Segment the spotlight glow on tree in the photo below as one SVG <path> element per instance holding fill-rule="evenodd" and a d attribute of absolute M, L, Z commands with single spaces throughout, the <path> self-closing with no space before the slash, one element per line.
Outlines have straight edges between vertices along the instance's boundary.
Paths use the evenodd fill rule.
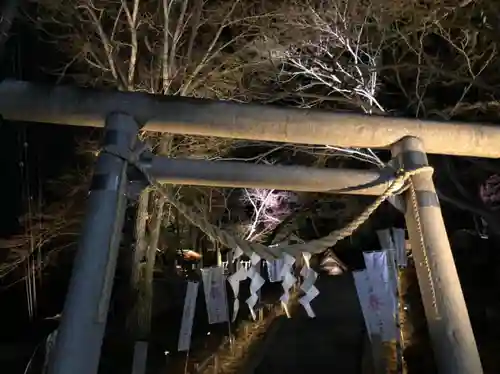
<path fill-rule="evenodd" d="M 245 189 L 242 199 L 245 204 L 250 203 L 253 208 L 253 214 L 246 235 L 246 240 L 255 240 L 271 232 L 282 222 L 284 218 L 292 212 L 292 205 L 297 203 L 297 196 L 292 192 L 262 189 Z"/>

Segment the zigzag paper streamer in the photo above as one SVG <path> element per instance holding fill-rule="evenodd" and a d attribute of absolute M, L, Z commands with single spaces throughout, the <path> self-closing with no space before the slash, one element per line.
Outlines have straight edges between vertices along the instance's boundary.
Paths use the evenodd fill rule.
<path fill-rule="evenodd" d="M 234 295 L 233 308 L 233 314 L 232 319 L 233 323 L 236 320 L 239 309 L 239 304 L 240 306 L 238 295 L 239 297 L 240 282 L 247 278 L 247 270 L 243 267 L 239 267 L 239 269 L 233 274 L 228 277 L 228 281 L 232 289 Z"/>
<path fill-rule="evenodd" d="M 256 316 L 254 308 L 257 303 L 258 299 L 258 293 L 259 289 L 263 286 L 265 282 L 264 278 L 260 275 L 260 271 L 259 264 L 260 266 L 261 257 L 255 253 L 252 253 L 250 260 L 252 265 L 247 274 L 249 279 L 251 279 L 250 288 L 250 297 L 246 301 L 253 319 L 255 320 Z"/>
<path fill-rule="evenodd" d="M 243 250 L 239 247 L 236 247 L 233 251 L 233 262 L 234 262 L 244 254 Z"/>
<path fill-rule="evenodd" d="M 282 283 L 283 290 L 283 294 L 280 298 L 280 300 L 287 316 L 290 318 L 290 314 L 288 308 L 288 304 L 290 297 L 290 293 L 289 291 L 296 282 L 297 280 L 293 274 L 292 266 L 295 262 L 295 258 L 292 256 L 285 253 L 283 260 L 283 265 L 282 270 L 280 275 L 283 280 Z"/>
<path fill-rule="evenodd" d="M 319 291 L 314 284 L 317 278 L 317 274 L 310 266 L 310 262 L 311 254 L 304 252 L 303 257 L 305 262 L 305 266 L 301 270 L 300 275 L 304 278 L 300 287 L 304 294 L 299 300 L 299 302 L 304 308 L 307 314 L 311 318 L 315 318 L 315 314 L 311 307 L 310 302 L 319 295 Z"/>
<path fill-rule="evenodd" d="M 240 282 L 247 278 L 247 271 L 245 267 L 241 266 L 242 267 L 238 267 L 237 271 L 233 274 L 228 277 L 228 281 L 234 294 L 233 310 L 232 323 L 236 320 L 239 309 L 239 296 Z M 243 255 L 243 251 L 238 247 L 233 252 L 233 262 L 236 262 L 238 258 Z"/>

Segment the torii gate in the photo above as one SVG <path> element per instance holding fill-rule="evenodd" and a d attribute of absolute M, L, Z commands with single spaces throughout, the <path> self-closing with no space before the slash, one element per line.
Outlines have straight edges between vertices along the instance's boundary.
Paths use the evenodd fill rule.
<path fill-rule="evenodd" d="M 46 87 L 18 81 L 6 81 L 0 84 L 0 114 L 7 120 L 40 122 L 79 126 L 105 127 L 103 147 L 113 147 L 116 153 L 103 152 L 99 155 L 89 195 L 86 217 L 62 318 L 50 374 L 90 374 L 97 373 L 115 269 L 126 200 L 127 168 L 135 148 L 139 129 L 170 133 L 307 144 L 328 144 L 351 147 L 390 148 L 397 168 L 413 170 L 427 166 L 426 151 L 430 153 L 496 158 L 500 156 L 500 128 L 492 125 L 424 121 L 308 110 L 131 93 L 62 87 Z M 482 374 L 482 367 L 432 179 L 432 172 L 425 171 L 411 177 L 412 190 L 404 192 L 405 216 L 416 265 L 419 284 L 439 372 L 443 374 Z M 154 178 L 165 183 L 218 186 L 271 188 L 286 190 L 381 195 L 397 176 L 390 170 L 317 169 L 308 167 L 255 165 L 235 162 L 220 163 L 200 160 L 176 159 L 155 156 L 147 160 L 135 159 Z"/>

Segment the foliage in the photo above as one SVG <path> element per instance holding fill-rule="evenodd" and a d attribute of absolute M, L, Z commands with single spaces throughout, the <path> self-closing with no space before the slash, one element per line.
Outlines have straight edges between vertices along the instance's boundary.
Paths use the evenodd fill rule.
<path fill-rule="evenodd" d="M 55 73 L 62 82 L 73 82 L 81 86 L 115 87 L 122 90 L 238 101 L 270 103 L 306 108 L 318 108 L 414 116 L 424 118 L 497 120 L 499 71 L 497 17 L 497 5 L 486 0 L 454 2 L 401 0 L 389 3 L 379 0 L 293 0 L 262 2 L 247 0 L 150 0 L 38 0 L 38 17 L 33 21 L 51 43 L 57 44 L 68 60 Z M 167 154 L 216 160 L 243 159 L 248 162 L 271 162 L 280 157 L 289 162 L 319 166 L 344 165 L 345 157 L 383 166 L 381 159 L 371 150 L 344 149 L 325 144 L 306 146 L 292 144 L 252 143 L 228 139 L 176 136 L 171 139 Z M 179 197 L 194 204 L 214 222 L 254 239 L 263 240 L 275 224 L 287 217 L 289 206 L 276 217 L 269 213 L 267 200 L 254 201 L 263 193 L 274 201 L 275 192 L 185 187 L 178 189 Z M 43 224 L 45 234 L 30 232 L 37 244 L 64 232 L 57 222 L 69 222 L 80 217 L 83 193 L 75 201 L 79 207 L 68 211 L 55 205 L 44 208 L 56 218 Z M 181 217 L 173 215 L 164 223 L 173 235 L 168 235 L 164 246 L 192 248 L 196 245 L 191 226 Z M 4 273 L 32 252 L 31 246 L 21 246 L 14 262 L 10 260 L 0 272 Z M 330 210 L 326 204 L 306 214 L 329 223 L 322 210 Z M 157 151 L 160 146 L 160 135 L 143 134 Z M 306 206 L 308 196 L 299 195 L 296 204 Z M 242 200 L 254 205 L 249 214 L 242 207 Z M 75 181 L 73 185 L 83 191 L 85 184 Z M 261 213 L 265 216 L 264 223 L 255 225 Z M 298 233 L 296 224 L 287 229 Z"/>

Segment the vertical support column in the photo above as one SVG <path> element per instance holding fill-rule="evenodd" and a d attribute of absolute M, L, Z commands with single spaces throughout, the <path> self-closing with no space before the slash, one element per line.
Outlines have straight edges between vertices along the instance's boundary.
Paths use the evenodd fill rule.
<path fill-rule="evenodd" d="M 49 374 L 95 374 L 98 370 L 102 341 L 105 329 L 123 223 L 126 204 L 127 161 L 107 153 L 101 153 L 98 158 L 88 198 L 85 220 L 79 241 L 79 248 L 74 262 L 72 276 L 67 294 L 52 361 L 49 368 Z M 132 117 L 118 112 L 107 117 L 103 146 L 112 146 L 124 154 L 128 153 L 135 142 L 139 126 Z"/>
<path fill-rule="evenodd" d="M 479 356 L 468 313 L 446 231 L 438 199 L 433 182 L 431 172 L 424 172 L 411 178 L 412 186 L 405 194 L 406 211 L 405 215 L 423 303 L 438 370 L 440 374 L 479 374 L 483 373 Z M 392 147 L 393 156 L 397 157 L 400 166 L 406 169 L 412 169 L 429 164 L 420 139 L 406 136 Z"/>

